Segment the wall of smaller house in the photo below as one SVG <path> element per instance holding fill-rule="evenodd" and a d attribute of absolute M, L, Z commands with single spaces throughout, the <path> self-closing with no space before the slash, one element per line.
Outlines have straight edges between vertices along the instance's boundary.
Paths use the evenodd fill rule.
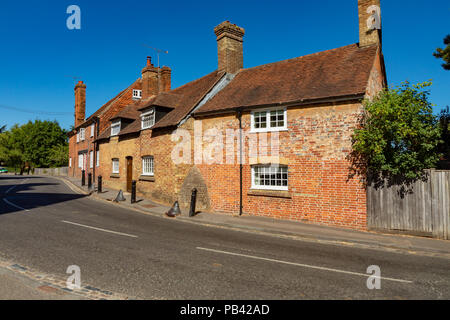
<path fill-rule="evenodd" d="M 133 157 L 133 174 L 132 179 L 136 180 L 137 176 L 136 173 L 138 169 L 136 167 L 138 163 L 136 160 L 138 157 L 135 137 L 126 137 L 124 138 L 116 136 L 110 138 L 109 141 L 103 141 L 99 144 L 100 162 L 100 167 L 97 174 L 102 175 L 102 179 L 104 186 L 114 189 L 126 191 L 127 167 L 127 157 Z M 112 174 L 112 159 L 117 159 L 119 159 L 119 174 Z"/>
<path fill-rule="evenodd" d="M 255 160 L 255 155 L 246 157 L 243 168 L 243 210 L 245 214 L 262 216 L 357 229 L 366 229 L 366 196 L 365 189 L 358 177 L 350 178 L 348 155 L 351 149 L 351 135 L 358 122 L 362 107 L 359 103 L 341 103 L 337 105 L 323 105 L 311 107 L 288 108 L 288 131 L 279 132 L 280 142 L 279 163 L 288 165 L 289 175 L 289 191 L 271 191 L 251 190 L 251 163 L 266 163 L 269 158 L 264 157 Z M 239 163 L 234 164 L 202 164 L 197 166 L 206 182 L 212 211 L 237 214 L 239 210 Z M 208 118 L 202 120 L 203 132 L 215 127 L 221 131 L 227 129 L 238 129 L 238 121 L 236 116 Z M 246 113 L 242 118 L 244 132 L 250 129 L 250 114 Z M 245 155 L 249 154 L 249 140 L 245 140 Z"/>
<path fill-rule="evenodd" d="M 78 165 L 78 156 L 79 152 L 83 151 L 87 151 L 86 164 L 86 171 L 85 169 L 86 177 L 86 184 L 87 182 L 87 176 L 90 172 L 94 175 L 95 162 L 94 158 L 94 168 L 90 168 L 90 151 L 94 151 L 94 157 L 95 159 L 94 142 L 95 135 L 91 138 L 91 128 L 89 124 L 85 131 L 85 140 L 77 142 L 77 135 L 75 134 L 69 138 L 69 156 L 72 160 L 72 165 L 69 169 L 69 173 L 68 173 L 70 177 L 75 177 L 81 179 L 82 173 L 82 169 Z M 95 175 L 97 175 L 96 171 Z"/>

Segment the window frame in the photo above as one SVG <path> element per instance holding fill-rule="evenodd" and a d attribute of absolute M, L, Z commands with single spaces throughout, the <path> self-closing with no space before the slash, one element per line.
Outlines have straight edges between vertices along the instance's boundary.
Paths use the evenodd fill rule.
<path fill-rule="evenodd" d="M 119 174 L 120 172 L 120 160 L 117 158 L 113 158 L 112 161 L 112 166 L 111 170 L 112 174 Z M 115 166 L 114 165 L 117 161 L 117 170 L 115 170 Z"/>
<path fill-rule="evenodd" d="M 142 159 L 142 171 L 141 175 L 144 176 L 154 176 L 155 167 L 154 166 L 154 156 L 143 156 Z M 146 159 L 150 159 L 151 161 L 151 166 L 150 164 L 151 170 L 151 172 L 145 172 L 145 166 L 144 162 Z"/>
<path fill-rule="evenodd" d="M 133 99 L 142 99 L 142 90 L 137 89 L 133 89 L 132 96 Z M 137 95 L 134 93 L 138 93 Z"/>
<path fill-rule="evenodd" d="M 151 109 L 145 112 L 144 112 L 140 115 L 141 119 L 141 130 L 149 129 L 155 125 L 155 120 L 156 112 L 154 108 L 151 108 Z M 147 126 L 144 125 L 144 117 L 149 116 L 151 115 L 153 116 L 151 125 Z"/>
<path fill-rule="evenodd" d="M 100 165 L 99 154 L 100 156 L 99 150 L 97 150 L 96 153 L 96 167 L 99 167 Z"/>
<path fill-rule="evenodd" d="M 263 190 L 282 191 L 289 191 L 289 169 L 288 165 L 276 164 L 256 164 L 251 166 L 251 189 L 258 190 Z M 256 185 L 255 180 L 255 169 L 259 167 L 260 168 L 264 167 L 273 168 L 286 168 L 287 180 L 287 186 L 279 186 L 275 185 L 275 186 Z M 283 178 L 281 178 L 281 181 L 283 181 Z"/>
<path fill-rule="evenodd" d="M 117 120 L 113 122 L 112 121 L 111 128 L 111 136 L 115 136 L 119 135 L 119 134 L 121 130 L 121 120 Z M 114 128 L 115 128 L 118 127 L 118 129 L 117 133 L 114 133 Z"/>
<path fill-rule="evenodd" d="M 85 139 L 85 128 L 80 128 L 80 141 L 84 141 Z"/>
<path fill-rule="evenodd" d="M 92 123 L 90 127 L 91 129 L 90 137 L 94 137 L 95 127 L 94 123 L 93 125 Z"/>
<path fill-rule="evenodd" d="M 89 167 L 92 169 L 94 166 L 94 151 L 90 151 L 89 156 Z"/>
<path fill-rule="evenodd" d="M 285 107 L 279 108 L 281 107 L 271 107 L 273 108 L 256 109 L 252 110 L 250 116 L 251 120 L 250 127 L 250 131 L 251 133 L 258 132 L 267 132 L 286 131 L 288 130 L 287 125 L 287 108 Z M 283 111 L 284 113 L 283 118 L 284 116 L 284 123 L 283 127 L 272 127 L 271 124 L 270 113 L 273 111 Z M 258 113 L 262 113 L 265 112 L 266 114 L 266 123 L 267 127 L 265 128 L 255 128 L 255 114 Z"/>

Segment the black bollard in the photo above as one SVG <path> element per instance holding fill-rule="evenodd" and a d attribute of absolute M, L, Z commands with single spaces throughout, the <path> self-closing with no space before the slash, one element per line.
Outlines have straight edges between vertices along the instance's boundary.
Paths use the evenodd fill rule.
<path fill-rule="evenodd" d="M 98 193 L 102 193 L 102 176 L 100 176 L 102 175 L 98 176 L 98 187 L 97 191 Z"/>
<path fill-rule="evenodd" d="M 136 181 L 134 180 L 132 181 L 131 196 L 131 204 L 136 203 Z"/>
<path fill-rule="evenodd" d="M 192 191 L 191 198 L 191 202 L 189 214 L 189 217 L 191 217 L 195 216 L 196 202 L 197 194 L 197 190 L 195 187 Z"/>
<path fill-rule="evenodd" d="M 82 178 L 81 185 L 84 186 L 85 186 L 85 170 L 82 170 Z"/>
<path fill-rule="evenodd" d="M 92 187 L 92 173 L 88 173 L 88 189 L 91 189 Z"/>

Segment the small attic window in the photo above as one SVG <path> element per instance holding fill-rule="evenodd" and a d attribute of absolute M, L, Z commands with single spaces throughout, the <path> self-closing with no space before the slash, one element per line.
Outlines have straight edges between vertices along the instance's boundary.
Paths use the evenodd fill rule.
<path fill-rule="evenodd" d="M 155 118 L 154 109 L 152 109 L 142 114 L 141 115 L 141 129 L 145 129 L 150 128 L 155 124 Z"/>
<path fill-rule="evenodd" d="M 114 122 L 113 122 L 111 126 L 111 136 L 115 136 L 119 134 L 121 127 L 121 121 L 119 120 Z"/>
<path fill-rule="evenodd" d="M 142 97 L 142 90 L 133 89 L 133 99 L 141 99 Z"/>

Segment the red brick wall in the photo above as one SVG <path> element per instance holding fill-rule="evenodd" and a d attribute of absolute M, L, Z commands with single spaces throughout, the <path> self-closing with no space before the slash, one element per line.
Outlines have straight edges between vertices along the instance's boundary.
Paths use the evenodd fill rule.
<path fill-rule="evenodd" d="M 289 191 L 251 191 L 251 163 L 265 163 L 264 159 L 250 159 L 246 157 L 243 168 L 243 210 L 245 214 L 256 215 L 358 229 L 366 229 L 366 201 L 365 190 L 357 178 L 349 179 L 349 163 L 346 158 L 351 148 L 351 134 L 361 111 L 361 104 L 342 104 L 334 106 L 326 105 L 308 108 L 288 109 L 288 131 L 280 132 L 280 163 L 288 165 L 289 173 Z M 197 165 L 207 183 L 212 209 L 216 211 L 235 214 L 239 212 L 239 164 L 209 165 Z M 238 129 L 238 122 L 235 116 L 203 119 L 203 131 L 213 127 Z M 249 130 L 250 114 L 243 114 L 243 130 Z M 245 145 L 245 155 L 249 153 L 248 140 Z"/>

